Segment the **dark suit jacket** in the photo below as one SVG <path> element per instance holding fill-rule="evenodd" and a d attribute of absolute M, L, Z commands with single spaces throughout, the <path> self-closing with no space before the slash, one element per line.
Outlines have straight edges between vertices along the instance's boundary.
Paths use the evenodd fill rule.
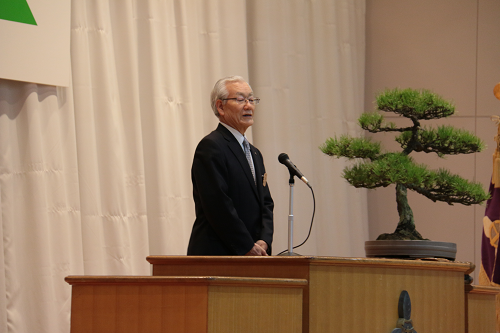
<path fill-rule="evenodd" d="M 188 255 L 243 255 L 250 251 L 257 240 L 264 240 L 268 245 L 268 254 L 271 254 L 271 246 L 273 235 L 273 212 L 274 204 L 267 184 L 263 185 L 265 172 L 262 155 L 258 149 L 251 145 L 251 149 L 256 175 L 256 185 L 251 172 L 250 167 L 241 146 L 231 132 L 220 123 L 217 129 L 201 140 L 196 149 L 191 169 L 196 216 L 188 247 Z"/>

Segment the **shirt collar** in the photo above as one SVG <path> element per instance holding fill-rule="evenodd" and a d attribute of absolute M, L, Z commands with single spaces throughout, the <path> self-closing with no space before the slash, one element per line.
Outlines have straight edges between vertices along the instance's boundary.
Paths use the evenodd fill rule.
<path fill-rule="evenodd" d="M 239 143 L 243 150 L 243 143 L 245 136 L 239 132 L 239 131 L 224 123 L 220 122 L 220 123 L 230 131 Z"/>

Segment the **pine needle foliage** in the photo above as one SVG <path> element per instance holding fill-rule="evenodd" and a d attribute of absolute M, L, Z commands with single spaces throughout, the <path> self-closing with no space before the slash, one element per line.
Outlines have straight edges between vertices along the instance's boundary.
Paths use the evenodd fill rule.
<path fill-rule="evenodd" d="M 384 123 L 384 119 L 382 114 L 375 112 L 371 112 L 369 113 L 363 113 L 358 120 L 359 125 L 365 130 L 374 133 L 384 131 L 392 131 L 396 130 L 396 125 L 393 123 Z"/>
<path fill-rule="evenodd" d="M 433 119 L 447 117 L 453 115 L 455 110 L 454 105 L 429 90 L 420 90 L 406 89 L 402 90 L 397 88 L 392 90 L 387 90 L 376 98 L 378 110 L 388 112 L 392 112 L 409 118 L 414 116 L 418 119 Z"/>
<path fill-rule="evenodd" d="M 440 126 L 436 129 L 432 128 L 425 128 L 418 130 L 416 139 L 419 143 L 414 146 L 414 151 L 418 152 L 422 151 L 428 153 L 433 152 L 437 154 L 441 157 L 447 155 L 468 154 L 484 150 L 484 143 L 477 137 L 469 132 L 461 129 L 457 129 L 451 126 Z M 400 144 L 403 149 L 407 149 L 410 142 L 411 142 L 413 133 L 410 131 L 406 131 L 394 139 Z"/>
<path fill-rule="evenodd" d="M 337 137 L 327 139 L 325 143 L 319 148 L 326 154 L 333 156 L 341 157 L 346 157 L 350 159 L 358 158 L 362 158 L 375 159 L 380 153 L 380 143 L 376 142 L 372 142 L 368 139 L 364 138 L 354 138 L 344 135 L 337 139 Z"/>
<path fill-rule="evenodd" d="M 444 169 L 431 170 L 425 165 L 416 163 L 410 155 L 413 152 L 435 153 L 439 156 L 476 153 L 484 149 L 484 143 L 472 133 L 450 126 L 422 127 L 419 121 L 436 119 L 451 116 L 455 111 L 454 105 L 429 90 L 393 89 L 381 93 L 376 99 L 377 111 L 363 113 L 358 120 L 360 127 L 372 133 L 385 132 L 401 132 L 395 139 L 402 148 L 402 152 L 381 152 L 381 144 L 366 138 L 356 138 L 345 135 L 328 139 L 319 147 L 323 153 L 337 158 L 362 159 L 356 163 L 345 168 L 342 175 L 352 186 L 371 189 L 396 184 L 396 198 L 400 220 L 394 233 L 380 235 L 378 239 L 424 239 L 416 230 L 412 212 L 406 197 L 407 189 L 413 190 L 435 202 L 440 201 L 453 205 L 455 203 L 469 205 L 481 203 L 488 199 L 488 195 L 479 183 L 469 181 Z M 391 112 L 410 119 L 413 125 L 406 127 L 398 127 L 392 122 L 386 123 L 381 112 Z"/>

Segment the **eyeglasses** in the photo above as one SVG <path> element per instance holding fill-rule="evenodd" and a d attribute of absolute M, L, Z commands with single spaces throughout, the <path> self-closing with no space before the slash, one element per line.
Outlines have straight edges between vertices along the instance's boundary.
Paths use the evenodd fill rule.
<path fill-rule="evenodd" d="M 246 104 L 248 101 L 251 105 L 255 105 L 259 104 L 260 100 L 260 98 L 248 97 L 250 98 L 239 97 L 235 97 L 237 98 L 231 98 L 221 99 L 224 101 L 229 100 L 233 100 L 237 102 L 239 104 Z"/>

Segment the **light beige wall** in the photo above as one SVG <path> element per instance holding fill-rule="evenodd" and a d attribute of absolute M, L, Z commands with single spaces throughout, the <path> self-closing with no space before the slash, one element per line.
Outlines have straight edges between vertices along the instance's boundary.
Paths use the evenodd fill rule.
<path fill-rule="evenodd" d="M 491 156 L 495 147 L 493 139 L 497 129 L 490 119 L 490 115 L 500 114 L 500 101 L 493 96 L 493 88 L 500 80 L 500 44 L 499 40 L 500 26 L 500 1 L 496 0 L 368 0 L 366 11 L 366 77 L 365 110 L 373 110 L 374 95 L 385 88 L 402 87 L 431 89 L 445 98 L 454 101 L 457 113 L 450 118 L 426 123 L 431 124 L 450 124 L 473 132 L 485 141 L 488 147 L 483 152 L 469 155 L 449 156 L 443 159 L 425 153 L 413 154 L 417 161 L 429 164 L 433 168 L 444 167 L 468 179 L 481 182 L 487 191 L 491 175 Z M 474 262 L 479 270 L 482 223 L 485 206 L 449 205 L 445 203 L 435 203 L 422 196 L 412 192 L 408 197 L 415 216 L 417 228 L 424 237 L 438 241 L 456 242 L 458 247 L 457 260 Z M 385 232 L 393 232 L 398 221 L 395 198 L 395 187 L 391 187 L 369 191 L 368 198 L 370 241 Z M 372 139 L 381 140 L 386 149 L 399 150 L 391 134 L 375 134 Z M 398 123 L 407 119 L 396 118 L 390 120 Z"/>

